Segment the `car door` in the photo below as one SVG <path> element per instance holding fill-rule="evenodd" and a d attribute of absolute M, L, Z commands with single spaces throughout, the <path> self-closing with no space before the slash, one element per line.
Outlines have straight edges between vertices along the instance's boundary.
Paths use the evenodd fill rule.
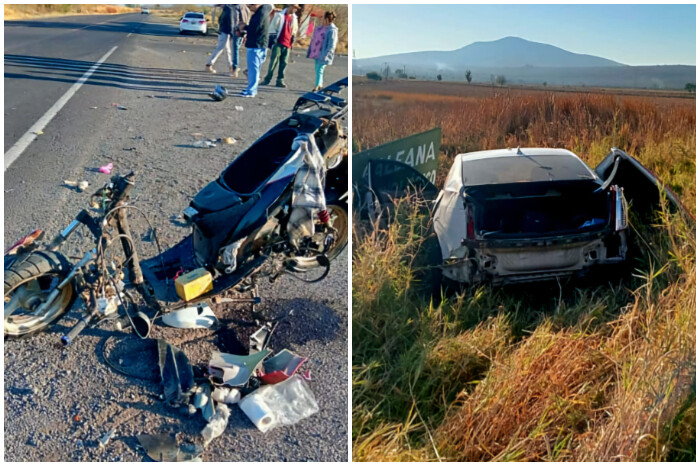
<path fill-rule="evenodd" d="M 675 212 L 680 211 L 694 220 L 693 216 L 681 202 L 678 196 L 671 190 L 654 174 L 639 161 L 621 150 L 614 148 L 595 169 L 596 174 L 608 185 L 613 184 L 623 188 L 625 197 L 630 204 L 630 209 L 642 220 L 651 218 L 655 212 L 661 209 L 662 191 L 666 199 L 669 210 Z"/>

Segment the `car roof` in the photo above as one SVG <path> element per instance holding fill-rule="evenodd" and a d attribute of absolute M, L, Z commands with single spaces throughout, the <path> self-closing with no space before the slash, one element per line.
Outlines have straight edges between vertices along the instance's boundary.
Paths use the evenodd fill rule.
<path fill-rule="evenodd" d="M 510 148 L 491 150 L 479 151 L 460 154 L 457 156 L 462 158 L 462 161 L 503 157 L 509 157 L 523 155 L 528 155 L 532 156 L 539 155 L 551 155 L 572 156 L 578 158 L 578 156 L 569 150 L 556 148 L 519 148 Z"/>
<path fill-rule="evenodd" d="M 566 159 L 575 159 L 576 163 L 568 162 L 569 167 L 574 170 L 561 170 L 558 175 L 553 178 L 561 180 L 586 178 L 595 180 L 599 177 L 575 154 L 569 150 L 556 148 L 508 148 L 482 151 L 459 154 L 455 159 L 454 163 L 460 165 L 460 177 L 464 186 L 482 184 L 469 176 L 470 170 L 474 176 L 473 168 L 478 164 L 483 171 L 484 164 L 488 160 L 494 160 L 494 166 L 503 165 L 504 160 L 495 161 L 498 159 L 522 157 L 526 158 L 537 157 L 560 157 Z M 499 183 L 497 176 L 488 176 L 488 180 L 484 179 L 485 184 Z M 518 181 L 524 181 L 521 176 Z M 500 182 L 508 182 L 504 180 Z"/>

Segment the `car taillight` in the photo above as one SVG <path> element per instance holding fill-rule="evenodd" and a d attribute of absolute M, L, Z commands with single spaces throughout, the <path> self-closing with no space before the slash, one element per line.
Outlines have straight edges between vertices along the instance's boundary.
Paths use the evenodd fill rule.
<path fill-rule="evenodd" d="M 204 24 L 205 22 L 206 21 L 203 20 L 199 21 L 199 24 Z"/>
<path fill-rule="evenodd" d="M 627 205 L 622 188 L 614 185 L 610 189 L 612 196 L 611 196 L 610 219 L 610 224 L 614 226 L 616 232 L 626 229 L 628 227 L 627 212 Z"/>
<path fill-rule="evenodd" d="M 468 204 L 466 209 L 467 219 L 467 239 L 472 240 L 477 239 L 475 238 L 474 215 L 474 209 L 472 204 Z"/>

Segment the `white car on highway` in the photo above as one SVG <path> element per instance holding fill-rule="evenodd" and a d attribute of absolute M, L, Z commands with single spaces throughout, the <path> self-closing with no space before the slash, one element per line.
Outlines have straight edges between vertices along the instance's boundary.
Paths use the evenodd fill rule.
<path fill-rule="evenodd" d="M 196 12 L 187 12 L 181 19 L 179 29 L 180 34 L 187 32 L 196 32 L 205 35 L 207 34 L 207 21 L 205 17 L 204 13 Z"/>

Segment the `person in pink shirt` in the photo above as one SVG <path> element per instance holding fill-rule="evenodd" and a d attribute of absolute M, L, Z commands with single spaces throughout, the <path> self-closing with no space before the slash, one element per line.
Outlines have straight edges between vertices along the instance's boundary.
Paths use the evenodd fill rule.
<path fill-rule="evenodd" d="M 332 64 L 338 39 L 338 29 L 334 22 L 336 15 L 331 11 L 327 11 L 324 15 L 323 24 L 314 31 L 310 45 L 307 54 L 307 58 L 311 58 L 315 60 L 315 86 L 312 91 L 317 91 L 321 89 L 323 85 L 323 77 L 325 66 Z"/>

